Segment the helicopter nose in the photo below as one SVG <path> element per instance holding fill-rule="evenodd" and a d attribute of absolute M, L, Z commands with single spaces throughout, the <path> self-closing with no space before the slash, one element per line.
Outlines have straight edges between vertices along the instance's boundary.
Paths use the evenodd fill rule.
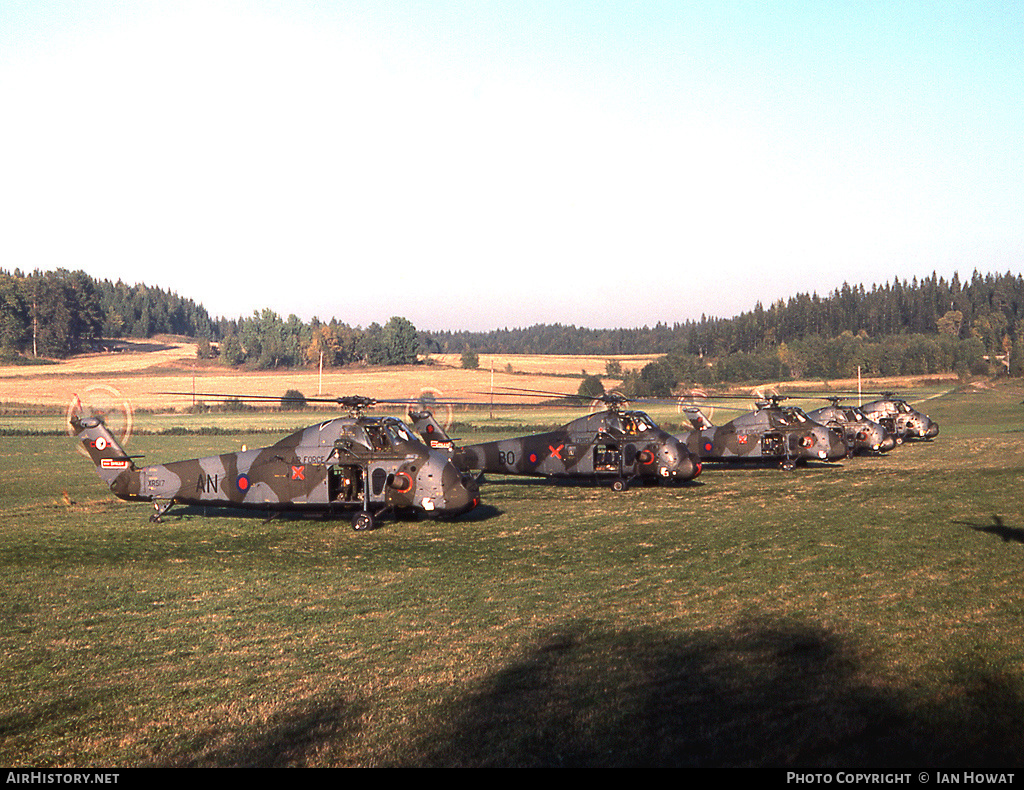
<path fill-rule="evenodd" d="M 698 466 L 693 460 L 689 454 L 681 456 L 675 465 L 673 472 L 673 477 L 684 480 L 690 480 L 697 476 L 698 470 Z"/>
<path fill-rule="evenodd" d="M 930 422 L 929 426 L 925 433 L 925 437 L 930 439 L 936 437 L 939 432 L 939 426 L 934 422 Z"/>
<path fill-rule="evenodd" d="M 663 474 L 679 480 L 690 480 L 696 477 L 700 471 L 700 465 L 694 453 L 690 452 L 685 444 L 674 438 L 672 442 L 667 442 L 662 450 Z"/>
<path fill-rule="evenodd" d="M 896 445 L 896 439 L 891 433 L 886 432 L 882 440 L 878 446 L 879 451 L 883 452 L 887 452 L 893 449 Z"/>
<path fill-rule="evenodd" d="M 829 431 L 829 441 L 826 459 L 830 461 L 839 460 L 846 457 L 849 452 L 849 447 L 843 437 L 836 433 Z"/>
<path fill-rule="evenodd" d="M 476 480 L 472 475 L 460 473 L 450 464 L 445 469 L 444 475 L 445 511 L 454 515 L 460 515 L 473 509 L 480 503 L 479 486 Z"/>

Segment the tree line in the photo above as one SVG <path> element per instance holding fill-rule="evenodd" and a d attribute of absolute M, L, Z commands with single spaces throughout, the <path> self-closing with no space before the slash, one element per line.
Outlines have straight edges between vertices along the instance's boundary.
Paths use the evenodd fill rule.
<path fill-rule="evenodd" d="M 978 333 L 990 351 L 1000 348 L 1004 337 L 1016 338 L 1024 327 L 1024 278 L 1010 273 L 982 275 L 976 271 L 970 280 L 962 283 L 956 273 L 949 282 L 935 275 L 871 286 L 845 284 L 826 296 L 805 292 L 764 307 L 759 301 L 752 309 L 730 319 L 704 315 L 698 320 L 628 329 L 598 330 L 559 324 L 543 324 L 521 329 L 498 329 L 486 332 L 426 332 L 430 350 L 456 354 L 469 347 L 480 353 L 535 354 L 666 354 L 681 351 L 700 357 L 721 358 L 740 352 L 749 354 L 813 336 L 835 338 L 846 332 L 871 338 L 908 334 L 952 334 L 965 340 Z"/>
<path fill-rule="evenodd" d="M 608 329 L 594 329 L 561 324 L 540 324 L 524 328 L 504 328 L 485 332 L 451 331 L 424 332 L 425 349 L 431 353 L 457 354 L 469 348 L 479 353 L 498 354 L 622 355 L 668 353 L 687 340 L 691 325 L 687 323 L 668 324 L 660 322 L 651 327 Z"/>
<path fill-rule="evenodd" d="M 399 365 L 416 363 L 422 341 L 414 325 L 407 318 L 394 316 L 382 326 L 375 321 L 365 328 L 351 326 L 333 319 L 327 323 L 314 318 L 308 324 L 293 314 L 284 320 L 272 310 L 266 309 L 235 320 L 220 319 L 216 326 L 217 346 L 206 340 L 200 341 L 198 354 L 202 357 L 218 357 L 228 365 L 246 365 L 261 369 L 322 365 L 336 367 L 357 363 L 376 365 Z"/>
<path fill-rule="evenodd" d="M 29 274 L 0 270 L 0 358 L 11 359 L 20 354 L 61 358 L 92 348 L 101 338 L 148 337 L 158 334 L 174 334 L 192 336 L 210 336 L 214 326 L 205 309 L 193 301 L 152 286 L 96 280 L 84 272 L 59 269 L 45 272 L 37 270 Z"/>
<path fill-rule="evenodd" d="M 624 389 L 635 395 L 666 395 L 682 381 L 700 385 L 744 381 L 851 378 L 859 375 L 878 376 L 955 373 L 964 378 L 970 375 L 1024 375 L 1024 277 L 1010 273 L 982 275 L 976 271 L 970 280 L 962 283 L 956 273 L 949 282 L 935 275 L 922 280 L 898 281 L 867 290 L 862 286 L 844 285 L 827 296 L 801 294 L 764 308 L 759 302 L 754 309 L 731 319 L 705 318 L 687 327 L 686 339 L 659 360 L 625 376 Z"/>
<path fill-rule="evenodd" d="M 335 320 L 325 323 L 315 319 L 307 323 L 293 315 L 284 320 L 269 308 L 238 319 L 211 319 L 205 308 L 193 301 L 152 286 L 97 280 L 83 271 L 56 270 L 44 272 L 37 270 L 28 274 L 0 270 L 0 359 L 11 360 L 21 356 L 62 358 L 98 347 L 102 339 L 145 338 L 166 334 L 198 338 L 200 357 L 219 357 L 228 364 L 266 368 L 293 367 L 323 362 L 329 367 L 361 362 L 372 364 L 405 364 L 415 362 L 422 343 L 416 328 L 406 318 L 394 317 L 383 326 L 375 323 L 366 328 L 351 327 Z"/>
<path fill-rule="evenodd" d="M 701 316 L 701 320 L 628 329 L 598 330 L 557 323 L 479 333 L 418 331 L 406 318 L 392 317 L 387 323 L 355 328 L 336 319 L 304 321 L 292 314 L 286 320 L 268 308 L 237 319 L 211 318 L 201 304 L 151 286 L 96 280 L 82 271 L 60 270 L 27 274 L 0 270 L 0 354 L 62 357 L 88 349 L 101 338 L 148 337 L 163 333 L 198 337 L 200 357 L 218 357 L 226 364 L 270 368 L 310 365 L 409 364 L 425 353 L 587 354 L 591 355 L 662 354 L 659 360 L 638 371 L 615 371 L 636 394 L 661 394 L 680 382 L 700 384 L 734 381 L 797 378 L 847 378 L 860 373 L 870 375 L 953 372 L 965 375 L 1001 372 L 1024 376 L 1024 276 L 1011 274 L 974 274 L 968 281 L 932 276 L 871 286 L 845 284 L 824 297 L 804 293 L 727 318 Z"/>

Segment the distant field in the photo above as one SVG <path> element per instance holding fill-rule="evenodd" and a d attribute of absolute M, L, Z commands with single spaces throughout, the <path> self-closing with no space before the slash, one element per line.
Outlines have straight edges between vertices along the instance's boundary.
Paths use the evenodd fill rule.
<path fill-rule="evenodd" d="M 317 368 L 269 372 L 233 370 L 195 360 L 195 344 L 169 341 L 171 348 L 130 353 L 85 355 L 53 365 L 0 367 L 0 402 L 65 405 L 73 395 L 97 383 L 113 386 L 128 398 L 135 408 L 182 408 L 191 404 L 191 395 L 173 396 L 158 394 L 162 392 L 210 392 L 240 395 L 282 395 L 287 389 L 297 389 L 307 396 L 357 394 L 380 398 L 415 398 L 425 389 L 436 391 L 445 397 L 481 400 L 493 389 L 516 388 L 576 393 L 581 369 L 603 374 L 606 358 L 586 357 L 502 356 L 492 375 L 489 365 L 491 358 L 485 355 L 478 370 L 463 370 L 457 359 L 452 367 L 450 356 L 434 357 L 424 364 L 399 368 L 351 367 L 324 370 L 322 378 Z M 626 369 L 646 358 L 620 357 Z M 514 373 L 506 372 L 511 363 Z"/>
<path fill-rule="evenodd" d="M 612 359 L 618 361 L 624 371 L 642 368 L 651 361 L 658 359 L 660 355 L 537 355 L 502 354 L 479 354 L 479 369 L 489 371 L 502 372 L 511 367 L 514 372 L 562 375 L 579 375 L 583 370 L 588 374 L 605 375 L 607 362 Z M 461 354 L 432 354 L 429 358 L 451 367 L 461 367 Z"/>
<path fill-rule="evenodd" d="M 610 489 L 494 476 L 482 486 L 483 506 L 459 520 L 386 522 L 377 532 L 355 534 L 346 521 L 262 518 L 178 508 L 159 525 L 148 522 L 150 507 L 115 501 L 65 436 L 0 436 L 0 616 L 0 764 L 45 768 L 163 766 L 792 766 L 843 769 L 987 769 L 1024 764 L 1024 605 L 1018 593 L 1024 549 L 1021 473 L 1024 468 L 1024 391 L 1018 383 L 971 387 L 935 383 L 910 392 L 942 426 L 937 441 L 903 446 L 888 455 L 796 470 L 708 468 L 693 486 Z M 228 436 L 135 436 L 130 451 L 160 461 L 264 444 L 309 415 L 202 415 L 209 425 L 272 431 Z M 152 428 L 181 417 L 146 414 L 139 420 Z M 481 409 L 470 420 L 487 430 L 489 415 Z"/>
<path fill-rule="evenodd" d="M 281 395 L 290 388 L 309 396 L 365 395 L 378 398 L 414 398 L 427 389 L 443 397 L 486 402 L 493 390 L 497 401 L 533 400 L 510 394 L 508 390 L 527 389 L 573 394 L 578 390 L 580 372 L 603 375 L 609 356 L 480 355 L 480 368 L 473 370 L 462 369 L 459 355 L 432 355 L 423 364 L 398 368 L 356 366 L 324 370 L 322 377 L 317 369 L 266 371 L 234 370 L 196 360 L 194 344 L 171 338 L 153 342 L 136 341 L 131 352 L 82 355 L 53 365 L 0 367 L 0 404 L 36 404 L 65 407 L 74 395 L 98 384 L 112 387 L 123 394 L 135 409 L 180 410 L 193 404 L 191 393 L 213 392 L 234 395 Z M 865 390 L 890 388 L 900 390 L 929 384 L 941 391 L 953 387 L 956 377 L 945 376 L 866 379 L 860 383 Z M 728 389 L 745 392 L 762 389 L 856 391 L 859 383 L 855 380 L 791 382 L 760 387 L 733 387 Z M 624 370 L 641 368 L 657 356 L 653 355 L 614 356 Z M 605 378 L 605 386 L 611 389 L 622 382 Z M 167 392 L 179 392 L 185 395 L 163 395 Z"/>

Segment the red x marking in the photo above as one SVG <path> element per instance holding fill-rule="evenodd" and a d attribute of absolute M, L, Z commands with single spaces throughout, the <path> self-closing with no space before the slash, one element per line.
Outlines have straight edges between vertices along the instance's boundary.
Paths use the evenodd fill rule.
<path fill-rule="evenodd" d="M 549 449 L 553 457 L 557 457 L 560 460 L 564 460 L 560 454 L 560 451 L 565 447 L 564 443 L 555 448 L 549 445 Z"/>
<path fill-rule="evenodd" d="M 304 473 L 304 465 L 300 466 L 292 466 L 292 480 L 305 480 Z"/>

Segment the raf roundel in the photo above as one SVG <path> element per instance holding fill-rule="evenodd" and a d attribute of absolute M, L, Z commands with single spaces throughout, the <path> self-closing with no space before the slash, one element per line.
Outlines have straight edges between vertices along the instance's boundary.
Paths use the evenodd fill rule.
<path fill-rule="evenodd" d="M 240 474 L 236 480 L 236 485 L 239 491 L 244 493 L 248 490 L 251 484 L 250 480 L 246 474 Z"/>

